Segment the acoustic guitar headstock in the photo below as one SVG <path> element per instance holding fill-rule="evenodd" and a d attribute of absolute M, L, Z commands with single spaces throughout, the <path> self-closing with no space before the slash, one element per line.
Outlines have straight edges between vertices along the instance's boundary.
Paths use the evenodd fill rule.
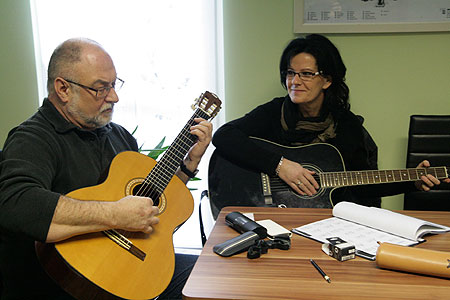
<path fill-rule="evenodd" d="M 195 102 L 192 106 L 192 110 L 193 108 L 194 110 L 198 108 L 205 112 L 210 119 L 214 118 L 220 110 L 221 108 L 221 101 L 216 94 L 206 91 L 200 95 L 196 100 L 195 98 Z"/>

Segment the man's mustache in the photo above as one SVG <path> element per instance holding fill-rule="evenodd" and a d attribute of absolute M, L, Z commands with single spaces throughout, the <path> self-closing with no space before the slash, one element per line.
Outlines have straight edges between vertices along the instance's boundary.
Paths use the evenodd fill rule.
<path fill-rule="evenodd" d="M 104 112 L 109 109 L 114 110 L 114 104 L 112 103 L 108 104 L 106 104 L 102 107 L 101 112 Z"/>

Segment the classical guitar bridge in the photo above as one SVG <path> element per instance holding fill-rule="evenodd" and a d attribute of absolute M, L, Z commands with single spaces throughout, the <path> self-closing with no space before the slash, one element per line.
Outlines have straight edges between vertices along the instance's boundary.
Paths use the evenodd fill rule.
<path fill-rule="evenodd" d="M 102 232 L 109 238 L 120 246 L 125 249 L 138 258 L 143 261 L 144 261 L 146 255 L 143 251 L 138 248 L 129 240 L 124 236 L 112 228 L 111 230 L 107 230 Z"/>

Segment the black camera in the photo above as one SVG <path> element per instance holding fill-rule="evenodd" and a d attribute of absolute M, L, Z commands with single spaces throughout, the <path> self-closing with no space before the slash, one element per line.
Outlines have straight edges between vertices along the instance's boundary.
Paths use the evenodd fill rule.
<path fill-rule="evenodd" d="M 257 233 L 261 240 L 267 237 L 267 229 L 239 212 L 231 212 L 226 216 L 225 220 L 228 225 L 240 233 L 243 233 L 248 231 L 252 231 L 256 233 Z"/>

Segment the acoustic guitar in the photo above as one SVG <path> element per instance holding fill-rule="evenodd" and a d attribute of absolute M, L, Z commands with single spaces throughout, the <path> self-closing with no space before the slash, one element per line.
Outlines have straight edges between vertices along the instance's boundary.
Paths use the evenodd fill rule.
<path fill-rule="evenodd" d="M 448 178 L 448 168 L 444 167 L 416 168 L 393 170 L 346 171 L 343 159 L 338 149 L 330 144 L 322 143 L 296 147 L 286 147 L 260 138 L 252 137 L 254 143 L 273 152 L 281 154 L 288 159 L 300 163 L 303 167 L 316 172 L 314 176 L 320 187 L 314 196 L 300 195 L 295 192 L 282 180 L 277 176 L 271 176 L 255 171 L 249 167 L 232 162 L 220 155 L 216 149 L 211 158 L 209 168 L 209 193 L 213 214 L 216 219 L 221 207 L 230 206 L 267 206 L 305 207 L 328 208 L 333 207 L 332 193 L 339 188 L 362 185 L 400 182 L 417 181 L 422 175 L 431 174 L 439 179 Z M 343 193 L 343 188 L 338 190 Z"/>
<path fill-rule="evenodd" d="M 73 191 L 66 196 L 81 200 L 116 201 L 128 195 L 134 195 L 151 197 L 159 210 L 159 224 L 153 226 L 154 231 L 150 234 L 139 232 L 128 232 L 114 229 L 96 233 L 81 235 L 53 244 L 36 243 L 37 256 L 47 272 L 60 286 L 77 299 L 109 299 L 113 298 L 138 299 L 151 299 L 161 294 L 169 284 L 173 275 L 175 263 L 172 235 L 175 230 L 190 217 L 193 210 L 193 198 L 187 187 L 175 174 L 183 159 L 196 140 L 196 136 L 190 134 L 190 127 L 195 124 L 194 118 L 212 119 L 220 109 L 221 102 L 216 95 L 207 91 L 198 98 L 193 106 L 196 111 L 158 162 L 147 156 L 133 151 L 120 152 L 112 161 L 107 179 L 102 184 Z"/>

